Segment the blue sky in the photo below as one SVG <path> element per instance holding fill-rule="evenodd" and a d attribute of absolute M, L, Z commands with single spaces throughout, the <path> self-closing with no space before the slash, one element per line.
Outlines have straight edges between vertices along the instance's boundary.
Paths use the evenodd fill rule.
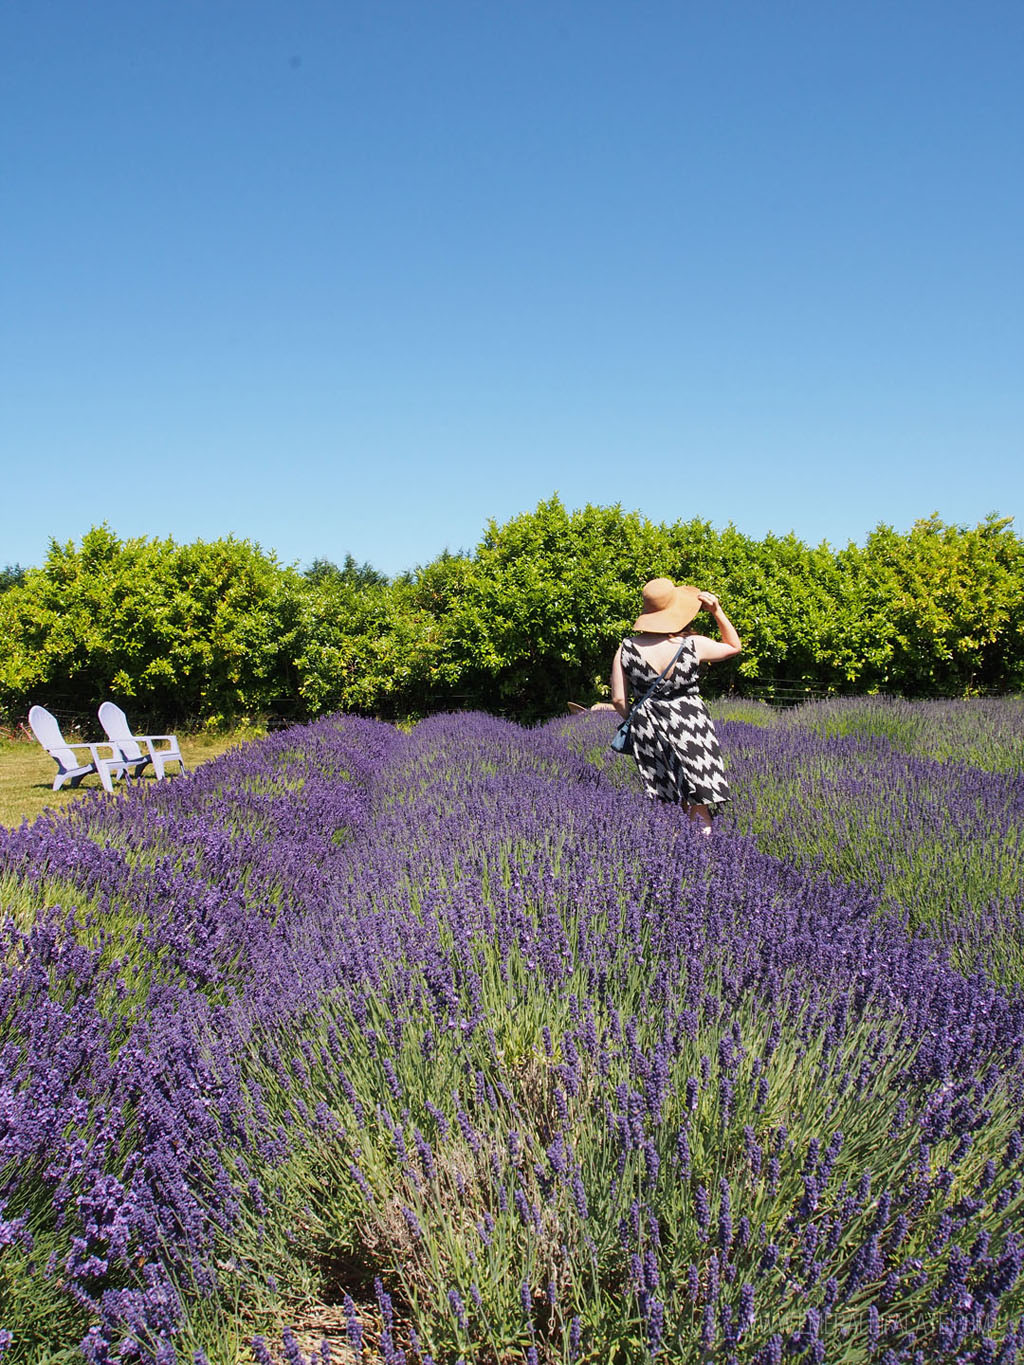
<path fill-rule="evenodd" d="M 793 530 L 808 542 L 860 540 L 881 520 L 905 529 L 920 515 L 973 524 L 993 509 L 1024 521 L 1024 4 L 935 0 L 205 0 L 7 0 L 0 12 L 0 424 L 4 502 L 0 562 L 41 563 L 50 537 L 73 540 L 104 519 L 121 535 L 246 536 L 298 564 L 352 554 L 392 573 L 477 542 L 489 517 L 504 521 L 557 491 L 568 506 L 619 502 L 661 521 L 698 516 L 756 535 Z"/>

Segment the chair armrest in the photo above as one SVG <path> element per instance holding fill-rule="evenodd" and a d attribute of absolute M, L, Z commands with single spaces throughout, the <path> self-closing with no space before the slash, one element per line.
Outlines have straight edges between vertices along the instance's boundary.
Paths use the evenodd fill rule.
<path fill-rule="evenodd" d="M 60 746 L 47 746 L 46 751 L 50 756 L 56 758 L 63 748 L 73 751 L 79 749 L 91 751 L 91 745 L 84 743 L 76 743 L 66 742 Z"/>
<path fill-rule="evenodd" d="M 117 745 L 108 741 L 99 741 L 77 747 L 87 747 L 92 755 L 94 762 L 98 763 L 102 762 L 121 761 L 121 754 Z M 104 748 L 110 749 L 111 753 L 109 757 L 100 755 L 98 751 Z"/>
<path fill-rule="evenodd" d="M 77 750 L 87 751 L 95 764 L 121 759 L 116 745 L 108 742 L 94 742 L 90 743 L 82 742 L 67 742 L 60 747 L 47 747 L 47 753 L 56 760 L 61 750 L 69 750 L 73 752 Z M 112 754 L 109 758 L 100 755 L 98 751 L 103 748 L 109 748 Z"/>

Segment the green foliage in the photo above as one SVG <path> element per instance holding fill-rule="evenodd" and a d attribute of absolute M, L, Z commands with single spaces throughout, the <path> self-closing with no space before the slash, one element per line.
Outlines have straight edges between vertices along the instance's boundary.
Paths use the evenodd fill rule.
<path fill-rule="evenodd" d="M 328 582 L 340 583 L 355 587 L 371 587 L 387 584 L 388 578 L 366 561 L 359 565 L 351 554 L 347 554 L 342 567 L 325 558 L 316 558 L 302 576 L 315 587 Z"/>
<path fill-rule="evenodd" d="M 450 559 L 442 566 L 440 591 L 431 566 L 420 575 L 421 600 L 435 600 L 444 610 L 434 676 L 448 686 L 465 692 L 470 703 L 532 719 L 560 710 L 571 696 L 590 696 L 603 687 L 616 644 L 637 613 L 638 584 L 667 570 L 671 553 L 666 530 L 618 506 L 568 512 L 557 497 L 499 527 L 493 520 L 474 556 L 455 565 Z"/>
<path fill-rule="evenodd" d="M 900 536 L 888 526 L 879 526 L 869 538 L 864 554 L 884 595 L 875 608 L 892 632 L 888 676 L 878 679 L 881 686 L 898 679 L 896 690 L 912 693 L 966 694 L 991 687 L 1021 687 L 1024 675 L 1024 545 L 1011 529 L 1011 519 L 991 515 L 975 528 L 944 525 L 936 516 L 917 522 L 908 536 Z"/>
<path fill-rule="evenodd" d="M 439 617 L 439 646 L 430 681 L 464 693 L 470 703 L 528 718 L 559 711 L 570 697 L 586 701 L 605 695 L 610 656 L 639 609 L 641 583 L 660 573 L 719 593 L 745 642 L 741 656 L 708 672 L 704 686 L 712 695 L 771 687 L 773 680 L 824 692 L 890 691 L 918 695 L 950 695 L 1020 688 L 1024 675 L 1024 549 L 1006 519 L 991 517 L 976 528 L 946 527 L 935 517 L 919 522 L 904 537 L 880 526 L 862 548 L 809 547 L 792 534 L 755 540 L 729 526 L 719 532 L 703 520 L 657 525 L 618 506 L 568 512 L 556 497 L 502 526 L 492 523 L 472 558 L 438 560 L 418 575 L 421 602 Z M 715 633 L 706 616 L 695 627 Z"/>
<path fill-rule="evenodd" d="M 810 547 L 792 534 L 757 539 L 700 519 L 660 525 L 617 505 L 568 511 L 556 496 L 502 525 L 492 521 L 473 553 L 442 555 L 393 581 L 349 554 L 340 566 L 322 557 L 301 574 L 247 541 L 233 539 L 179 546 L 172 540 L 119 540 L 106 526 L 90 530 L 79 547 L 54 543 L 41 570 L 9 566 L 0 577 L 0 707 L 15 718 L 36 700 L 86 712 L 107 696 L 120 695 L 164 725 L 181 718 L 223 720 L 260 713 L 307 716 L 341 708 L 395 719 L 469 705 L 530 720 L 558 713 L 569 699 L 587 702 L 606 696 L 611 654 L 639 611 L 642 582 L 662 574 L 718 592 L 743 639 L 743 654 L 710 670 L 703 685 L 709 695 L 770 695 L 774 688 L 833 694 L 959 695 L 1024 689 L 1024 545 L 1007 519 L 991 516 L 976 527 L 947 526 L 933 515 L 902 534 L 880 524 L 861 545 Z M 714 632 L 709 619 L 701 616 L 695 628 Z"/>
<path fill-rule="evenodd" d="M 25 577 L 27 571 L 21 564 L 6 564 L 0 571 L 0 595 L 12 588 L 20 586 L 24 583 Z"/>
<path fill-rule="evenodd" d="M 409 582 L 359 584 L 328 576 L 309 588 L 303 596 L 299 651 L 295 659 L 301 710 L 312 715 L 339 710 L 373 713 L 390 718 L 425 705 L 423 679 L 436 625 L 433 616 L 419 609 Z"/>
<path fill-rule="evenodd" d="M 0 596 L 0 633 L 8 643 L 0 664 L 0 704 L 14 711 L 57 694 L 84 711 L 112 695 L 134 703 L 133 714 L 158 716 L 166 723 L 185 717 L 217 718 L 264 712 L 291 701 L 296 691 L 293 655 L 300 612 L 299 577 L 248 541 L 231 538 L 179 546 L 172 540 L 121 540 L 105 526 L 90 530 L 79 547 L 53 541 L 44 567 L 27 572 L 24 584 Z"/>

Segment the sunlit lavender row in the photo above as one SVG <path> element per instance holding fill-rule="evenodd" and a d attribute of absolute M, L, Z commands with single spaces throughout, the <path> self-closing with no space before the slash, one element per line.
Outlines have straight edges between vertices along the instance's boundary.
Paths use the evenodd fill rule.
<path fill-rule="evenodd" d="M 809 731 L 827 738 L 854 735 L 888 739 L 895 748 L 918 757 L 964 764 L 986 770 L 1019 773 L 1024 767 L 1024 695 L 1001 697 L 979 697 L 966 700 L 938 699 L 912 701 L 895 697 L 878 697 L 828 700 L 774 713 L 775 722 L 791 729 Z"/>
<path fill-rule="evenodd" d="M 711 704 L 722 719 L 740 720 L 828 738 L 863 737 L 889 740 L 895 749 L 918 757 L 964 764 L 985 770 L 1016 773 L 1024 769 L 1024 695 L 962 699 L 909 700 L 890 696 L 835 698 L 775 710 L 763 702 L 728 698 Z"/>
<path fill-rule="evenodd" d="M 281 1331 L 318 1302 L 340 1322 L 318 1359 L 401 1362 L 612 1361 L 1013 1361 L 1023 1340 L 1022 997 L 984 974 L 958 975 L 937 938 L 912 934 L 894 883 L 765 852 L 737 827 L 758 802 L 786 801 L 815 774 L 780 746 L 779 727 L 721 726 L 738 808 L 705 842 L 674 808 L 648 803 L 613 765 L 587 761 L 608 721 L 595 715 L 529 732 L 479 715 L 427 720 L 408 735 L 369 721 L 320 722 L 240 749 L 187 780 L 113 801 L 94 800 L 0 838 L 5 969 L 0 990 L 0 1276 L 7 1358 L 174 1362 L 279 1358 Z M 835 835 L 851 844 L 867 835 L 852 820 Z M 889 754 L 893 784 L 913 776 Z"/>
<path fill-rule="evenodd" d="M 719 730 L 728 758 L 734 799 L 720 825 L 753 836 L 762 850 L 807 867 L 816 865 L 875 894 L 913 928 L 922 928 L 945 945 L 955 966 L 966 973 L 981 970 L 997 980 L 1024 985 L 1024 768 L 1016 758 L 1024 756 L 1024 701 L 1015 698 L 912 702 L 889 698 L 836 699 L 780 712 L 744 701 L 719 703 Z M 571 740 L 601 766 L 607 765 L 607 741 L 613 721 L 597 713 L 572 728 Z M 628 764 L 605 770 L 609 779 L 633 787 L 636 775 Z"/>

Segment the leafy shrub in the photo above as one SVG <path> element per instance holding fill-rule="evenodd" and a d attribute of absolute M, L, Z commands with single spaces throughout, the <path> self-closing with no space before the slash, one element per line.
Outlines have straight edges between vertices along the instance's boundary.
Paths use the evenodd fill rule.
<path fill-rule="evenodd" d="M 24 582 L 27 570 L 18 563 L 5 565 L 0 571 L 0 593 L 7 592 L 10 588 L 21 586 Z"/>
<path fill-rule="evenodd" d="M 165 724 L 186 717 L 217 718 L 264 712 L 292 704 L 297 689 L 293 660 L 300 601 L 298 575 L 248 541 L 231 538 L 179 546 L 172 540 L 119 539 L 108 527 L 91 529 L 79 547 L 53 542 L 43 568 L 28 571 L 23 584 L 0 596 L 0 632 L 8 643 L 0 664 L 0 704 L 13 711 L 57 694 L 79 710 L 92 709 L 111 694 L 134 702 L 134 715 L 152 715 Z"/>
<path fill-rule="evenodd" d="M 115 691 L 163 724 L 179 718 L 229 718 L 261 711 L 308 717 L 339 708 L 389 718 L 476 707 L 530 721 L 559 712 L 570 698 L 587 702 L 606 695 L 610 656 L 639 611 L 642 582 L 662 574 L 719 592 L 744 641 L 743 654 L 711 670 L 705 683 L 710 695 L 887 693 L 939 696 L 1022 689 L 1024 685 L 1024 547 L 1006 518 L 990 517 L 974 528 L 944 525 L 936 516 L 917 522 L 906 535 L 880 524 L 861 547 L 807 546 L 793 534 L 756 539 L 699 519 L 660 525 L 616 505 L 568 511 L 556 496 L 501 525 L 492 521 L 472 554 L 445 554 L 394 580 L 348 555 L 341 566 L 319 558 L 302 574 L 244 539 L 179 546 L 172 540 L 119 540 L 107 527 L 94 528 L 78 547 L 52 543 L 46 563 L 0 593 L 0 636 L 9 642 L 0 662 L 0 706 L 12 716 L 58 695 L 81 714 Z"/>

